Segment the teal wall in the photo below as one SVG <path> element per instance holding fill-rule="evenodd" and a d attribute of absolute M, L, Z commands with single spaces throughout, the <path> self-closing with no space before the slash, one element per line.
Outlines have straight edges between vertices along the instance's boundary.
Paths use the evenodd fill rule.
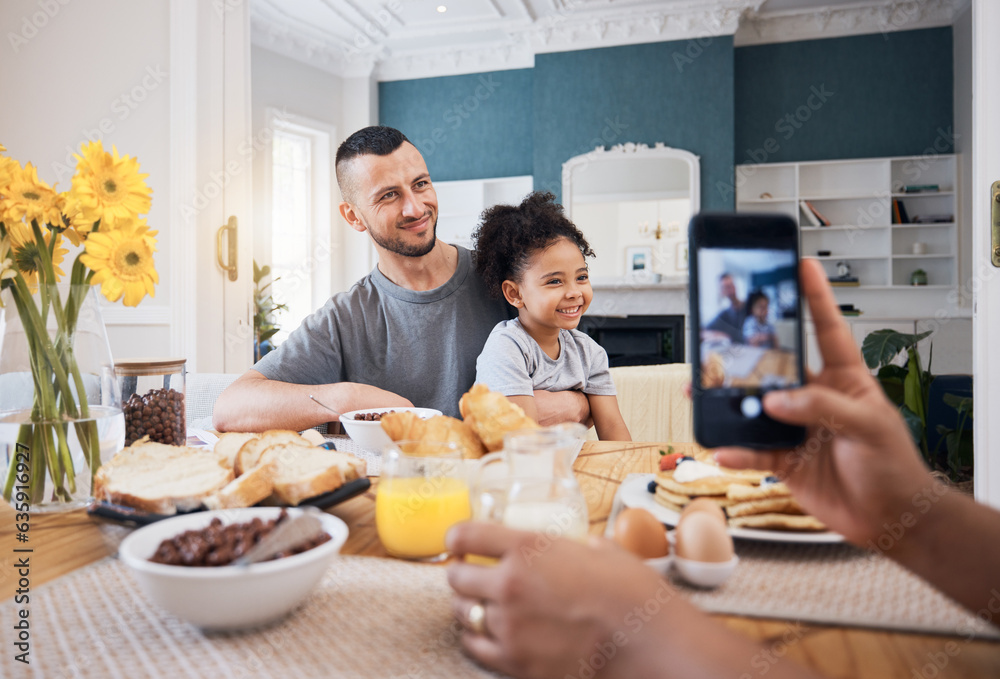
<path fill-rule="evenodd" d="M 686 149 L 700 156 L 703 209 L 730 209 L 733 202 L 708 189 L 718 181 L 730 181 L 733 172 L 734 116 L 733 83 L 733 43 L 731 35 L 712 39 L 655 43 L 580 51 L 537 55 L 535 60 L 534 95 L 534 187 L 561 194 L 561 163 L 600 144 L 664 142 L 668 146 Z"/>
<path fill-rule="evenodd" d="M 735 163 L 775 162 L 923 154 L 940 137 L 947 137 L 945 144 L 952 150 L 953 100 L 952 28 L 941 28 L 746 47 L 735 49 L 736 142 Z"/>
<path fill-rule="evenodd" d="M 424 155 L 432 178 L 439 181 L 525 175 L 532 175 L 532 92 L 533 68 L 425 79 L 379 83 L 379 123 L 400 129 Z"/>
<path fill-rule="evenodd" d="M 380 123 L 400 128 L 424 153 L 433 178 L 439 181 L 533 174 L 535 187 L 561 194 L 561 163 L 600 144 L 661 142 L 695 152 L 701 159 L 702 208 L 732 209 L 733 163 L 918 155 L 941 139 L 951 149 L 953 117 L 952 31 L 949 27 L 923 30 L 735 48 L 731 36 L 537 55 L 532 69 L 380 83 Z"/>

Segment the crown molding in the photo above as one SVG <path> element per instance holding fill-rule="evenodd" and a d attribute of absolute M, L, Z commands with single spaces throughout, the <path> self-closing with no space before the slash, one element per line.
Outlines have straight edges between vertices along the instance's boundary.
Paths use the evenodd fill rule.
<path fill-rule="evenodd" d="M 252 44 L 313 67 L 341 77 L 361 77 L 370 76 L 385 47 L 379 47 L 363 51 L 346 42 L 308 29 L 284 18 L 278 18 L 261 11 L 260 4 L 251 5 L 250 23 Z"/>
<path fill-rule="evenodd" d="M 765 0 L 726 0 L 707 5 L 703 2 L 691 3 L 681 7 L 674 5 L 670 11 L 652 11 L 638 12 L 625 16 L 607 11 L 582 15 L 558 12 L 507 30 L 504 39 L 487 44 L 465 45 L 444 49 L 413 52 L 394 51 L 379 61 L 374 73 L 380 81 L 400 80 L 532 67 L 536 54 L 730 35 L 735 33 L 744 14 L 760 7 Z M 555 0 L 557 9 L 574 6 L 566 0 Z"/>
<path fill-rule="evenodd" d="M 880 34 L 925 28 L 948 26 L 969 7 L 971 0 L 880 0 L 839 7 L 826 7 L 819 10 L 802 10 L 778 12 L 748 11 L 734 37 L 736 46 L 743 46 L 870 34 Z"/>
<path fill-rule="evenodd" d="M 475 27 L 479 30 L 470 34 L 468 23 L 455 24 L 443 31 L 406 30 L 406 45 L 427 44 L 431 47 L 407 47 L 395 39 L 401 34 L 391 28 L 359 44 L 345 35 L 335 35 L 296 19 L 272 0 L 260 0 L 251 4 L 250 20 L 253 44 L 341 77 L 374 77 L 380 81 L 426 78 L 533 67 L 536 54 L 733 35 L 735 46 L 742 46 L 892 32 L 950 25 L 968 8 L 972 0 L 860 0 L 851 4 L 794 10 L 768 11 L 766 0 L 673 0 L 656 3 L 640 1 L 618 4 L 605 0 L 548 0 L 551 11 L 541 13 L 531 0 L 519 0 L 521 10 Z"/>

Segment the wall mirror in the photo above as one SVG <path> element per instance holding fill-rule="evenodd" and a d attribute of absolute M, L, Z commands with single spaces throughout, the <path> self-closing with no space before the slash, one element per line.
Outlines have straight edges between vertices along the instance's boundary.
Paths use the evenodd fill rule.
<path fill-rule="evenodd" d="M 657 143 L 652 147 L 642 144 L 626 143 L 606 149 L 602 147 L 570 159 L 562 167 L 562 199 L 569 216 L 585 235 L 597 255 L 590 263 L 591 277 L 595 284 L 608 283 L 625 279 L 652 281 L 687 280 L 687 227 L 690 217 L 700 210 L 699 157 L 691 152 Z"/>

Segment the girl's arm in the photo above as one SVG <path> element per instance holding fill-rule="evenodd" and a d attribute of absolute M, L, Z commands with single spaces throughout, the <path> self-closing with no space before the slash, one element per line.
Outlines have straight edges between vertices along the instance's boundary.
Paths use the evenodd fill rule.
<path fill-rule="evenodd" d="M 588 399 L 592 416 L 597 433 L 600 440 L 631 441 L 631 436 L 621 414 L 616 395 L 598 395 L 588 394 Z"/>

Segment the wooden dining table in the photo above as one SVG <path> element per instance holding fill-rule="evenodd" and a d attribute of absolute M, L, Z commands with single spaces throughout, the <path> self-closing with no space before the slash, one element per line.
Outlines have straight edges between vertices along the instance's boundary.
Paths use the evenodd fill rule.
<path fill-rule="evenodd" d="M 728 615 L 713 615 L 720 623 L 762 644 L 772 657 L 805 665 L 825 676 L 882 679 L 1000 677 L 1000 642 L 974 641 L 938 635 L 904 633 L 862 628 L 806 624 L 795 644 L 785 643 L 789 621 Z M 108 540 L 101 520 L 91 518 L 84 510 L 58 514 L 32 515 L 28 543 L 31 547 L 31 589 L 114 554 L 113 542 Z M 574 471 L 588 501 L 591 534 L 604 535 L 618 486 L 628 474 L 656 472 L 661 450 L 668 448 L 668 443 L 587 442 L 575 463 Z M 377 478 L 372 478 L 372 487 L 367 492 L 326 510 L 346 521 L 351 533 L 341 553 L 389 558 L 377 537 L 374 514 Z M 16 541 L 15 514 L 9 506 L 0 503 L 0 600 L 9 601 L 18 589 L 15 549 L 26 546 Z M 961 652 L 955 655 L 942 655 L 949 641 L 961 642 Z M 693 444 L 674 443 L 675 452 L 692 452 Z M 767 662 L 745 676 L 766 676 Z M 943 670 L 935 665 L 943 656 L 947 661 Z"/>

